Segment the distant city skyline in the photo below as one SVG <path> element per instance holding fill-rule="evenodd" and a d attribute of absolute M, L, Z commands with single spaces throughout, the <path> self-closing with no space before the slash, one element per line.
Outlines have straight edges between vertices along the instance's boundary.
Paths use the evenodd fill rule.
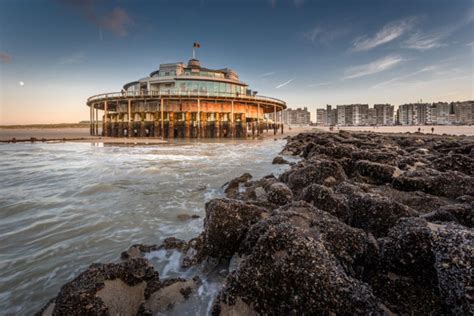
<path fill-rule="evenodd" d="M 21 124 L 75 122 L 88 119 L 89 112 L 85 104 L 89 96 L 106 91 L 119 91 L 125 83 L 148 75 L 162 63 L 186 61 L 192 56 L 192 44 L 197 41 L 201 44 L 196 57 L 211 68 L 231 67 L 238 72 L 241 79 L 261 94 L 283 99 L 291 108 L 308 107 L 315 122 L 316 108 L 324 108 L 326 104 L 385 103 L 396 105 L 415 102 L 460 101 L 474 99 L 473 67 L 474 63 L 474 9 L 472 1 L 417 0 L 413 1 L 306 1 L 302 0 L 244 1 L 97 1 L 91 0 L 21 1 L 5 0 L 0 5 L 0 124 Z"/>

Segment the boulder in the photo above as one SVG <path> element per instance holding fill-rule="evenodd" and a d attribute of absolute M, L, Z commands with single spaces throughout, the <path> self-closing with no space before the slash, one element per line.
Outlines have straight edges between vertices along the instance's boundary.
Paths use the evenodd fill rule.
<path fill-rule="evenodd" d="M 93 264 L 85 271 L 62 287 L 58 295 L 39 311 L 37 315 L 133 315 L 156 314 L 165 312 L 169 307 L 186 299 L 190 293 L 196 290 L 199 279 L 188 280 L 180 279 L 173 279 L 160 281 L 158 274 L 148 260 L 141 258 L 135 258 L 121 263 Z"/>
<path fill-rule="evenodd" d="M 226 257 L 230 258 L 238 248 L 250 225 L 260 220 L 266 211 L 265 209 L 249 203 L 242 202 L 242 201 L 223 198 L 224 199 L 214 199 L 206 203 L 206 216 L 204 220 L 204 232 L 201 234 L 204 246 L 203 251 L 206 256 L 217 257 L 217 258 Z"/>
<path fill-rule="evenodd" d="M 273 159 L 272 164 L 289 164 L 289 162 L 282 157 L 280 156 L 278 156 Z"/>
<path fill-rule="evenodd" d="M 322 159 L 320 160 L 310 160 L 308 163 L 299 165 L 295 168 L 293 168 L 287 173 L 282 174 L 280 178 L 281 181 L 287 183 L 291 190 L 297 194 L 304 188 L 309 185 L 314 183 L 319 184 L 325 184 L 330 180 L 333 184 L 343 182 L 347 177 L 342 167 L 337 162 L 329 160 Z"/>
<path fill-rule="evenodd" d="M 390 165 L 373 162 L 365 160 L 360 160 L 355 163 L 354 168 L 359 177 L 363 177 L 364 182 L 375 184 L 380 184 L 391 183 L 394 177 L 398 177 L 401 173 L 399 169 L 395 167 Z"/>
<path fill-rule="evenodd" d="M 244 174 L 230 181 L 227 185 L 224 191 L 227 197 L 231 198 L 235 198 L 239 193 L 240 188 L 242 184 L 252 179 L 252 176 L 248 173 L 244 173 Z"/>
<path fill-rule="evenodd" d="M 213 315 L 247 315 L 266 314 L 292 315 L 311 314 L 351 314 L 356 315 L 381 314 L 382 310 L 377 299 L 367 284 L 349 276 L 325 247 L 320 235 L 308 236 L 303 229 L 285 221 L 275 223 L 268 222 L 265 231 L 257 240 L 251 253 L 241 262 L 236 271 L 229 275 L 213 306 Z"/>
<path fill-rule="evenodd" d="M 267 198 L 269 202 L 279 206 L 284 205 L 292 201 L 293 197 L 293 192 L 289 189 L 287 185 L 281 182 L 277 182 L 270 185 L 267 190 Z"/>
<path fill-rule="evenodd" d="M 407 218 L 402 220 L 391 229 L 387 237 L 381 240 L 380 247 L 380 271 L 385 271 L 400 279 L 409 279 L 411 287 L 399 290 L 423 293 L 425 297 L 432 297 L 430 301 L 423 301 L 425 313 L 430 308 L 429 314 L 443 314 L 466 315 L 471 314 L 473 305 L 472 294 L 472 258 L 474 239 L 474 232 L 470 229 L 451 223 L 445 225 L 435 224 L 420 218 Z M 400 301 L 392 301 L 392 305 L 398 305 L 401 313 L 407 312 L 418 313 L 412 308 L 405 306 L 406 302 Z M 379 290 L 391 292 L 390 296 L 394 299 L 405 295 L 393 295 L 393 289 L 384 288 Z"/>
<path fill-rule="evenodd" d="M 429 169 L 409 171 L 393 179 L 393 186 L 397 189 L 405 191 L 421 191 L 438 196 L 443 196 L 454 199 L 464 195 L 474 195 L 474 177 L 471 177 L 457 171 L 447 172 L 441 172 Z"/>

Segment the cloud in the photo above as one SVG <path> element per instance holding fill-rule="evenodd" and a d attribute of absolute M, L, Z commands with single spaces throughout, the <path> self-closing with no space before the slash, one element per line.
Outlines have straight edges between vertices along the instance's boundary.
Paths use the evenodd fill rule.
<path fill-rule="evenodd" d="M 118 7 L 114 8 L 112 11 L 99 14 L 96 4 L 99 1 L 91 0 L 63 0 L 61 1 L 75 8 L 87 20 L 97 25 L 100 29 L 102 28 L 111 32 L 118 36 L 124 36 L 128 34 L 128 30 L 131 25 L 133 27 L 134 21 L 125 9 Z"/>
<path fill-rule="evenodd" d="M 366 51 L 372 49 L 376 47 L 390 42 L 400 37 L 405 33 L 414 27 L 417 20 L 418 19 L 414 17 L 404 19 L 387 24 L 372 37 L 363 36 L 358 38 L 354 40 L 352 51 Z"/>
<path fill-rule="evenodd" d="M 393 67 L 404 60 L 399 56 L 394 55 L 390 55 L 383 58 L 381 58 L 370 63 L 358 66 L 351 67 L 345 71 L 345 75 L 342 79 L 352 79 L 374 74 L 387 70 Z"/>
<path fill-rule="evenodd" d="M 470 10 L 465 16 L 460 19 L 455 23 L 451 25 L 443 27 L 431 32 L 426 32 L 418 31 L 413 34 L 401 45 L 405 48 L 418 50 L 422 51 L 440 47 L 447 46 L 447 44 L 442 42 L 445 40 L 453 33 L 462 28 L 468 25 L 474 21 L 474 10 Z"/>
<path fill-rule="evenodd" d="M 128 34 L 127 28 L 134 22 L 125 10 L 121 8 L 114 8 L 112 12 L 106 15 L 101 18 L 101 25 L 106 29 L 111 31 L 115 34 L 120 36 L 124 36 Z"/>
<path fill-rule="evenodd" d="M 5 52 L 0 52 L 0 62 L 6 64 L 8 64 L 12 62 L 12 56 L 9 54 Z"/>
<path fill-rule="evenodd" d="M 437 65 L 430 65 L 432 66 L 427 66 L 422 68 L 418 70 L 401 76 L 395 77 L 391 79 L 377 84 L 371 87 L 372 88 L 378 88 L 384 86 L 389 85 L 393 83 L 413 77 L 423 73 L 431 72 L 439 68 Z"/>
<path fill-rule="evenodd" d="M 315 83 L 307 85 L 307 87 L 312 87 L 321 86 L 325 86 L 330 84 L 333 82 L 321 82 L 319 83 Z"/>
<path fill-rule="evenodd" d="M 58 63 L 61 65 L 76 64 L 82 63 L 84 61 L 85 57 L 85 56 L 84 52 L 77 52 L 65 57 L 60 58 Z"/>
<path fill-rule="evenodd" d="M 303 37 L 310 41 L 314 43 L 317 42 L 327 45 L 338 38 L 345 35 L 351 31 L 347 28 L 327 28 L 320 26 L 315 26 L 315 27 L 303 33 Z"/>
<path fill-rule="evenodd" d="M 291 79 L 276 86 L 275 89 L 278 89 L 287 85 L 293 81 L 294 79 L 295 78 Z"/>
<path fill-rule="evenodd" d="M 261 78 L 262 78 L 274 75 L 275 74 L 277 73 L 275 72 L 267 72 L 269 73 L 265 73 L 259 76 Z"/>
<path fill-rule="evenodd" d="M 409 37 L 404 43 L 403 47 L 411 49 L 420 50 L 427 50 L 444 46 L 447 46 L 441 42 L 448 34 L 444 33 L 445 32 L 424 34 L 420 32 L 417 32 Z"/>

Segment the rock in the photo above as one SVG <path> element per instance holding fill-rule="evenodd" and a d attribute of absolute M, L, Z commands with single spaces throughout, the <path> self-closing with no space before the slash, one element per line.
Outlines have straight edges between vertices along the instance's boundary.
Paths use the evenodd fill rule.
<path fill-rule="evenodd" d="M 245 173 L 239 177 L 232 180 L 227 184 L 227 186 L 224 191 L 227 197 L 231 198 L 235 198 L 239 193 L 240 185 L 252 179 L 252 177 L 249 173 Z"/>
<path fill-rule="evenodd" d="M 380 184 L 391 183 L 393 178 L 398 177 L 401 173 L 399 169 L 395 167 L 388 165 L 369 161 L 365 160 L 360 160 L 355 163 L 354 168 L 359 176 L 364 178 L 365 182 L 376 184 Z"/>
<path fill-rule="evenodd" d="M 282 157 L 280 156 L 278 156 L 273 159 L 272 164 L 289 164 L 289 162 Z"/>
<path fill-rule="evenodd" d="M 439 196 L 443 196 L 454 199 L 464 195 L 474 195 L 474 178 L 456 171 L 448 172 L 441 172 L 425 169 L 406 172 L 393 180 L 393 186 L 397 189 L 405 191 L 415 191 L 419 190 L 428 193 Z"/>
<path fill-rule="evenodd" d="M 264 216 L 265 209 L 255 205 L 236 200 L 228 199 L 214 199 L 206 203 L 206 216 L 204 220 L 204 230 L 202 235 L 204 246 L 203 251 L 205 255 L 219 258 L 224 257 L 231 257 L 238 248 L 250 225 L 256 222 Z"/>
<path fill-rule="evenodd" d="M 195 214 L 178 214 L 177 217 L 180 221 L 187 221 L 191 219 L 196 219 L 200 218 L 200 216 Z"/>
<path fill-rule="evenodd" d="M 248 235 L 256 235 L 260 237 L 253 237 L 254 243 L 252 250 L 245 258 L 234 273 L 229 275 L 224 286 L 214 303 L 213 314 L 217 315 L 221 314 L 234 315 L 244 311 L 248 314 L 279 314 L 283 315 L 294 314 L 382 314 L 382 310 L 377 299 L 371 291 L 370 287 L 354 278 L 350 277 L 338 263 L 327 249 L 317 228 L 310 234 L 306 216 L 312 217 L 310 213 L 306 214 L 301 214 L 290 216 L 293 221 L 287 222 L 284 218 L 272 217 L 253 229 Z M 343 224 L 331 217 L 337 223 Z M 294 211 L 287 209 L 290 213 Z"/>
<path fill-rule="evenodd" d="M 432 166 L 436 169 L 443 172 L 450 171 L 458 171 L 466 174 L 467 175 L 474 176 L 474 159 L 466 155 L 460 154 L 449 154 L 451 155 L 442 156 L 436 159 L 432 162 Z"/>
<path fill-rule="evenodd" d="M 417 293 L 417 298 L 422 296 L 431 298 L 431 300 L 422 302 L 424 312 L 432 314 L 445 314 L 468 315 L 472 309 L 472 258 L 474 239 L 474 232 L 464 227 L 453 224 L 441 225 L 430 223 L 420 218 L 407 218 L 402 220 L 391 229 L 389 235 L 381 241 L 380 270 L 394 274 L 398 279 L 409 279 L 410 287 L 399 290 L 406 291 L 412 294 Z M 414 312 L 419 313 L 411 306 L 407 306 L 405 301 L 396 301 L 397 298 L 406 298 L 402 293 L 393 293 L 393 289 L 381 288 L 380 292 L 387 291 L 391 292 L 387 297 L 393 300 L 391 304 L 399 308 L 398 313 Z"/>
<path fill-rule="evenodd" d="M 136 244 L 131 246 L 128 250 L 121 253 L 121 259 L 126 260 L 135 258 L 143 256 L 144 253 L 148 253 L 153 251 L 157 251 L 162 249 L 169 250 L 182 250 L 187 247 L 187 243 L 183 240 L 178 239 L 174 237 L 170 237 L 165 239 L 161 245 L 156 245 Z"/>
<path fill-rule="evenodd" d="M 372 233 L 377 237 L 385 236 L 390 228 L 394 226 L 401 217 L 410 217 L 419 215 L 414 210 L 402 204 L 379 195 L 375 194 L 367 194 L 361 195 L 355 194 L 353 195 L 346 196 L 349 202 L 349 207 L 351 214 L 351 219 L 349 224 L 354 227 L 360 228 Z"/>
<path fill-rule="evenodd" d="M 160 281 L 158 274 L 148 260 L 141 258 L 135 258 L 117 264 L 113 263 L 105 264 L 93 264 L 76 278 L 62 287 L 58 295 L 39 311 L 37 315 L 147 315 L 165 313 L 170 307 L 187 299 L 191 293 L 195 291 L 200 283 L 199 277 L 188 280 L 178 278 Z"/>
<path fill-rule="evenodd" d="M 274 204 L 279 206 L 284 205 L 288 203 L 293 199 L 293 195 L 292 191 L 288 188 L 288 186 L 283 183 L 279 182 L 270 185 L 267 190 L 268 197 L 268 201 Z"/>
<path fill-rule="evenodd" d="M 453 204 L 444 206 L 435 211 L 434 211 L 423 216 L 427 221 L 436 222 L 454 222 L 467 227 L 472 228 L 474 227 L 474 204 L 463 203 L 465 204 Z"/>
<path fill-rule="evenodd" d="M 296 166 L 289 171 L 283 174 L 280 178 L 281 181 L 286 183 L 294 193 L 298 194 L 302 189 L 309 185 L 314 183 L 319 184 L 324 184 L 330 176 L 334 179 L 332 182 L 339 183 L 343 181 L 347 178 L 343 169 L 337 162 L 328 160 L 310 160 L 308 164 Z"/>
<path fill-rule="evenodd" d="M 344 195 L 334 193 L 332 189 L 322 185 L 316 184 L 312 184 L 302 190 L 302 191 L 298 197 L 298 200 L 302 200 L 310 203 L 316 207 L 331 214 L 335 216 L 345 223 L 350 223 L 351 219 L 351 213 L 348 205 L 348 201 L 346 200 Z"/>

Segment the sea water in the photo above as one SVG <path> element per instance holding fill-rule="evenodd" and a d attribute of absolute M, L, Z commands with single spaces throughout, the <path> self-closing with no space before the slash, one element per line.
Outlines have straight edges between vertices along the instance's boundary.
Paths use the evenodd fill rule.
<path fill-rule="evenodd" d="M 271 165 L 271 161 L 283 147 L 284 140 L 177 142 L 170 144 L 139 146 L 108 146 L 101 143 L 21 143 L 0 145 L 0 315 L 30 315 L 39 309 L 58 293 L 62 285 L 74 278 L 94 262 L 119 262 L 120 253 L 135 243 L 159 244 L 164 239 L 171 236 L 187 240 L 197 236 L 202 229 L 205 202 L 213 198 L 224 196 L 222 185 L 247 171 L 257 178 L 271 173 L 278 174 L 286 169 L 287 165 Z M 190 299 L 185 308 L 187 314 L 207 314 L 226 273 L 227 266 L 200 266 L 184 272 L 179 266 L 179 252 L 155 252 L 148 255 L 162 277 L 191 277 L 198 274 L 203 281 L 197 292 Z M 178 214 L 199 215 L 201 219 L 182 221 L 177 218 Z M 184 309 L 177 308 L 169 314 L 183 314 Z"/>

